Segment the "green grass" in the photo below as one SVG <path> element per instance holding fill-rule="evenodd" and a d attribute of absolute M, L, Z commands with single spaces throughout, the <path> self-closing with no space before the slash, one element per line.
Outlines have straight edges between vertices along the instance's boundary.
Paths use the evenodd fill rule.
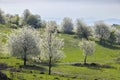
<path fill-rule="evenodd" d="M 73 35 L 63 34 L 59 34 L 61 35 L 60 37 L 64 39 L 64 47 L 63 51 L 66 57 L 55 65 L 55 66 L 52 67 L 52 74 L 50 77 L 48 74 L 48 67 L 44 65 L 40 64 L 37 65 L 41 68 L 45 68 L 45 74 L 40 74 L 41 70 L 33 69 L 23 68 L 23 72 L 14 72 L 15 76 L 17 77 L 18 75 L 23 76 L 24 79 L 29 80 L 96 80 L 94 79 L 103 80 L 119 80 L 120 78 L 120 64 L 117 64 L 115 61 L 116 57 L 120 56 L 120 47 L 118 46 L 119 47 L 114 46 L 112 47 L 108 45 L 104 46 L 101 45 L 97 42 L 96 41 L 95 51 L 93 56 L 88 56 L 87 61 L 89 63 L 97 63 L 103 65 L 105 65 L 103 64 L 111 66 L 114 68 L 105 68 L 87 67 L 73 66 L 67 63 L 74 63 L 78 62 L 83 63 L 84 55 L 83 57 L 83 52 L 79 47 L 78 45 L 80 41 L 79 39 L 72 38 L 75 36 Z M 16 68 L 20 67 L 18 66 L 23 64 L 23 60 L 15 58 L 16 57 L 10 57 L 7 59 L 0 59 L 0 63 L 5 63 L 9 66 L 14 66 L 12 67 Z M 9 34 L 10 34 L 12 30 L 9 28 L 0 28 L 0 33 Z M 0 35 L 0 39 L 2 42 L 6 42 L 6 38 L 3 38 L 7 36 L 4 36 Z M 10 78 L 10 70 L 3 70 L 1 71 L 7 74 Z M 2 52 L 4 54 L 0 54 L 0 57 L 5 57 L 4 53 Z M 34 64 L 29 62 L 28 62 L 29 65 Z M 32 74 L 31 72 L 32 70 Z"/>
<path fill-rule="evenodd" d="M 13 80 L 23 80 L 23 79 L 27 80 L 25 79 L 30 80 L 59 80 L 57 79 L 64 80 L 68 80 L 69 78 L 62 77 L 55 75 L 41 74 L 35 73 L 31 73 L 27 72 L 27 73 L 16 72 L 11 73 L 13 74 L 14 78 Z M 11 75 L 12 74 L 8 71 L 3 71 L 4 73 L 8 75 L 8 77 L 12 78 Z M 70 80 L 71 80 L 71 79 L 70 78 Z"/>
<path fill-rule="evenodd" d="M 65 45 L 64 50 L 63 50 L 66 56 L 65 60 L 64 58 L 62 62 L 80 62 L 78 61 L 82 62 L 84 57 L 83 56 L 83 52 L 78 45 L 79 45 L 80 40 L 72 38 L 74 37 L 70 35 L 63 34 L 62 36 L 65 40 L 63 41 L 65 41 Z M 112 61 L 113 63 L 113 60 L 116 56 L 117 55 L 120 53 L 120 48 L 109 47 L 108 45 L 108 47 L 100 45 L 98 42 L 96 42 L 95 51 L 93 55 L 88 57 L 88 62 L 95 62 L 102 63 L 111 62 Z"/>
<path fill-rule="evenodd" d="M 80 79 L 86 80 L 90 80 L 99 79 L 100 78 L 102 80 L 113 80 L 111 79 L 115 80 L 119 80 L 120 76 L 119 75 L 120 69 L 118 72 L 117 69 L 104 69 L 106 68 L 98 69 L 94 68 L 82 67 L 68 66 L 59 66 L 59 70 L 58 71 L 62 73 L 62 72 L 67 76 L 68 75 L 70 77 L 75 77 L 79 79 L 82 78 Z"/>

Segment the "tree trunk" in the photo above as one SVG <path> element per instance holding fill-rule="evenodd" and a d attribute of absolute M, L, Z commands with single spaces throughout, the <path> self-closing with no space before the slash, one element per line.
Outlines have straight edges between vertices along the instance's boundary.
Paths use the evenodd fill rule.
<path fill-rule="evenodd" d="M 102 44 L 102 38 L 100 38 L 100 44 Z"/>
<path fill-rule="evenodd" d="M 85 55 L 84 62 L 85 65 L 87 60 L 87 55 Z"/>
<path fill-rule="evenodd" d="M 100 40 L 100 44 L 105 45 L 105 40 L 101 38 Z"/>
<path fill-rule="evenodd" d="M 111 42 L 111 46 L 113 46 L 113 41 L 114 43 L 113 39 Z"/>
<path fill-rule="evenodd" d="M 51 75 L 51 71 L 52 63 L 52 58 L 51 53 L 52 55 L 51 44 L 51 31 L 50 33 L 50 38 L 48 42 L 49 46 L 49 53 L 50 51 L 49 56 L 49 75 Z"/>
<path fill-rule="evenodd" d="M 26 66 L 27 56 L 26 51 L 27 53 L 27 48 L 25 46 L 24 51 L 24 66 Z"/>
<path fill-rule="evenodd" d="M 24 66 L 26 66 L 26 61 L 27 61 L 26 57 L 26 53 L 24 56 Z"/>
<path fill-rule="evenodd" d="M 51 70 L 52 64 L 51 63 L 52 61 L 51 60 L 52 58 L 50 56 L 49 63 L 49 75 L 51 75 Z"/>

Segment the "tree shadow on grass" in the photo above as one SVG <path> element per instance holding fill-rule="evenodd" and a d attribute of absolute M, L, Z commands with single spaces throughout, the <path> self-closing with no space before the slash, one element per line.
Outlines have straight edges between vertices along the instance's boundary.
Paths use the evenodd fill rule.
<path fill-rule="evenodd" d="M 0 63 L 0 70 L 5 70 L 9 68 L 14 68 L 11 66 L 9 66 L 5 63 Z"/>
<path fill-rule="evenodd" d="M 0 63 L 0 70 L 10 70 L 12 72 L 21 72 L 23 70 L 19 69 L 18 69 L 12 66 L 8 66 L 6 63 Z"/>
<path fill-rule="evenodd" d="M 101 68 L 114 68 L 114 67 L 109 65 L 103 64 L 103 65 L 96 63 L 89 63 L 83 64 L 79 63 L 76 63 L 72 64 L 72 66 L 83 67 L 87 67 L 91 69 L 94 69 L 101 70 Z"/>
<path fill-rule="evenodd" d="M 33 70 L 38 70 L 42 72 L 47 71 L 47 69 L 43 67 L 35 65 L 29 65 L 23 66 L 25 65 L 20 65 L 19 67 L 24 69 Z"/>
<path fill-rule="evenodd" d="M 117 45 L 116 44 L 110 45 L 110 43 L 102 44 L 98 41 L 96 41 L 97 44 L 103 46 L 103 47 L 115 50 L 120 50 L 120 47 Z"/>
<path fill-rule="evenodd" d="M 48 66 L 49 66 L 49 63 L 47 62 L 39 62 L 41 63 L 38 62 L 34 62 L 35 65 Z M 52 67 L 58 66 L 58 64 L 56 63 L 52 63 Z"/>
<path fill-rule="evenodd" d="M 0 80 L 13 80 L 9 78 L 8 78 L 6 74 L 5 74 L 0 71 Z"/>
<path fill-rule="evenodd" d="M 32 70 L 36 70 L 40 71 L 40 74 L 45 74 L 43 73 L 47 71 L 47 69 L 45 68 L 40 66 L 34 65 L 29 65 L 23 66 L 25 65 L 19 65 L 19 67 L 18 68 L 11 66 L 9 66 L 5 63 L 0 63 L 0 70 L 9 70 L 11 72 L 22 72 L 29 73 L 27 72 L 32 73 Z M 31 71 L 26 71 L 22 69 L 26 69 Z"/>

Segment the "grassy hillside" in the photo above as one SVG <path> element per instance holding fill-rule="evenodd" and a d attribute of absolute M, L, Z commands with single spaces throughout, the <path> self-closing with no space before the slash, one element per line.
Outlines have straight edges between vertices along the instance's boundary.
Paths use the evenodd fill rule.
<path fill-rule="evenodd" d="M 48 68 L 45 64 L 35 63 L 34 63 L 31 61 L 28 62 L 29 65 L 26 67 L 22 67 L 23 61 L 20 59 L 15 57 L 11 57 L 7 55 L 4 54 L 5 51 L 3 52 L 1 51 L 2 54 L 0 54 L 0 65 L 2 66 L 6 66 L 7 67 L 3 69 L 2 67 L 0 69 L 2 72 L 7 74 L 7 76 L 11 78 L 14 77 L 14 79 L 12 80 L 119 80 L 120 78 L 120 64 L 116 63 L 115 59 L 120 56 L 120 47 L 115 45 L 112 47 L 108 45 L 103 46 L 96 42 L 95 51 L 94 55 L 87 58 L 88 63 L 95 63 L 98 65 L 96 66 L 84 66 L 82 65 L 84 57 L 83 55 L 83 51 L 81 50 L 80 49 L 78 45 L 80 41 L 79 39 L 72 38 L 75 36 L 73 35 L 63 34 L 59 34 L 62 35 L 59 37 L 64 38 L 65 45 L 63 51 L 65 55 L 65 58 L 53 66 L 52 71 L 52 75 L 50 76 L 46 73 L 48 72 Z M 0 33 L 3 34 L 10 34 L 12 30 L 8 28 L 0 28 Z M 6 36 L 0 35 L 0 42 L 1 40 L 4 44 L 6 41 Z M 76 64 L 78 65 L 75 65 Z"/>

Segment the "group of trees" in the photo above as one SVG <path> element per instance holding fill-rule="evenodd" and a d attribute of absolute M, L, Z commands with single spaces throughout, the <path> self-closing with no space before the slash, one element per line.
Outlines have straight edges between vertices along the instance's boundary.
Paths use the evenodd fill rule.
<path fill-rule="evenodd" d="M 41 36 L 40 34 L 36 29 L 29 27 L 25 27 L 18 29 L 17 29 L 12 33 L 9 35 L 8 40 L 8 47 L 10 51 L 10 53 L 14 56 L 16 56 L 22 58 L 24 61 L 24 66 L 26 66 L 26 61 L 29 59 L 33 59 L 31 58 L 35 57 L 39 58 L 42 61 L 44 61 L 48 63 L 49 67 L 49 74 L 51 74 L 51 70 L 52 64 L 56 62 L 61 59 L 64 55 L 61 50 L 64 44 L 63 39 L 58 38 L 56 35 L 57 34 L 56 31 L 51 30 L 52 24 L 52 22 L 49 22 L 49 24 L 47 24 L 46 28 L 44 33 L 41 33 Z"/>
<path fill-rule="evenodd" d="M 22 16 L 21 17 L 17 14 L 13 15 L 9 14 L 5 14 L 0 8 L 0 24 L 7 24 L 11 27 L 14 28 L 20 26 L 18 27 L 22 27 L 24 25 L 28 25 L 35 28 L 39 28 L 42 27 L 42 22 L 41 17 L 37 14 L 33 14 L 27 9 L 25 9 Z"/>
<path fill-rule="evenodd" d="M 116 27 L 112 25 L 109 25 L 105 23 L 102 21 L 95 22 L 93 26 L 89 26 L 82 21 L 83 20 L 78 19 L 77 18 L 76 23 L 77 24 L 73 25 L 72 19 L 65 17 L 63 20 L 61 27 L 61 29 L 62 27 L 61 32 L 69 34 L 71 33 L 75 33 L 78 38 L 83 39 L 83 38 L 89 40 L 91 37 L 99 39 L 101 45 L 102 43 L 103 45 L 107 43 L 111 44 L 111 46 L 115 43 L 120 43 L 120 30 L 118 29 L 116 29 Z M 77 28 L 76 29 L 76 30 L 73 29 Z"/>
<path fill-rule="evenodd" d="M 60 30 L 64 33 L 70 34 L 71 33 L 76 33 L 74 34 L 83 41 L 81 43 L 80 41 L 80 46 L 83 51 L 85 59 L 84 57 L 84 64 L 86 64 L 87 56 L 92 55 L 94 53 L 95 49 L 95 44 L 96 43 L 92 42 L 97 40 L 98 41 L 99 39 L 100 44 L 105 45 L 105 44 L 109 44 L 109 45 L 113 46 L 113 44 L 120 44 L 120 30 L 118 29 L 113 25 L 109 25 L 105 23 L 102 21 L 95 22 L 93 26 L 89 26 L 82 21 L 83 20 L 78 19 L 76 20 L 76 24 L 74 25 L 72 21 L 72 19 L 66 17 L 63 19 L 62 26 L 61 24 L 62 30 Z M 73 32 L 75 27 L 76 27 L 76 28 L 75 32 Z M 93 41 L 90 41 L 91 39 L 91 37 Z M 86 39 L 84 40 L 81 39 Z"/>
<path fill-rule="evenodd" d="M 8 14 L 4 14 L 4 13 L 0 8 L 0 24 L 10 24 L 7 26 L 10 26 L 14 28 L 19 27 L 17 26 L 21 27 L 25 25 L 30 26 L 34 28 L 37 28 L 46 27 L 47 23 L 48 24 L 52 26 L 51 28 L 53 31 L 54 32 L 56 30 L 60 32 L 68 34 L 72 34 L 75 33 L 77 38 L 81 38 L 80 39 L 84 38 L 88 40 L 92 36 L 93 38 L 93 36 L 99 39 L 101 44 L 106 44 L 104 43 L 109 42 L 112 46 L 114 42 L 115 43 L 120 43 L 120 35 L 119 30 L 115 29 L 114 26 L 112 26 L 108 25 L 101 21 L 95 22 L 93 26 L 89 26 L 80 19 L 77 19 L 74 25 L 73 22 L 71 18 L 67 17 L 65 17 L 61 23 L 60 27 L 58 27 L 58 24 L 54 21 L 47 22 L 43 20 L 42 21 L 40 15 L 36 14 L 32 14 L 28 9 L 26 9 L 23 11 L 23 15 L 20 17 L 18 14 L 14 15 Z M 60 28 L 59 30 L 57 29 Z"/>
<path fill-rule="evenodd" d="M 35 15 L 31 13 L 27 8 L 23 13 L 23 15 L 21 18 L 19 15 L 15 15 L 5 14 L 4 13 L 1 9 L 0 12 L 0 24 L 5 24 L 14 25 L 18 26 L 23 28 L 21 28 L 15 29 L 14 32 L 11 33 L 8 38 L 8 45 L 10 52 L 13 56 L 16 56 L 22 58 L 24 61 L 24 65 L 26 65 L 27 59 L 31 59 L 34 57 L 36 57 L 42 61 L 46 61 L 48 63 L 49 67 L 49 74 L 51 74 L 51 70 L 52 64 L 64 57 L 64 55 L 62 51 L 62 48 L 64 44 L 63 39 L 61 39 L 57 37 L 58 27 L 57 23 L 54 21 L 47 21 L 49 22 L 42 21 L 40 16 L 35 14 Z M 65 17 L 62 22 L 61 25 L 61 30 L 58 31 L 63 33 L 70 34 L 76 33 L 74 34 L 78 37 L 76 38 L 83 39 L 83 38 L 86 39 L 81 42 L 80 43 L 80 48 L 83 50 L 84 54 L 84 64 L 86 64 L 87 56 L 93 54 L 95 50 L 95 43 L 92 41 L 90 41 L 90 37 L 99 39 L 100 43 L 103 44 L 109 43 L 112 45 L 115 43 L 119 43 L 120 45 L 120 31 L 118 30 L 113 26 L 108 25 L 101 21 L 95 23 L 93 27 L 90 27 L 81 20 L 79 19 L 76 20 L 76 24 L 74 25 L 71 18 L 67 17 Z M 39 28 L 44 26 L 45 28 L 45 30 L 40 32 L 35 28 Z M 21 27 L 25 25 L 28 26 L 32 26 L 30 27 Z M 75 27 L 77 29 L 74 31 Z"/>
<path fill-rule="evenodd" d="M 10 26 L 18 26 L 19 24 L 20 18 L 18 14 L 13 15 L 9 14 L 5 14 L 0 8 L 0 24 L 8 24 Z"/>
<path fill-rule="evenodd" d="M 23 59 L 24 63 L 24 66 L 28 65 L 26 63 L 28 59 L 37 58 L 48 63 L 49 69 L 49 76 L 51 73 L 51 69 L 53 64 L 58 61 L 64 57 L 64 55 L 62 51 L 62 49 L 64 45 L 63 39 L 58 38 L 57 35 L 57 31 L 51 28 L 55 26 L 52 23 L 51 21 L 46 25 L 45 32 L 41 33 L 36 30 L 36 29 L 29 27 L 25 27 L 14 30 L 8 37 L 8 47 L 11 54 L 12 55 L 20 58 Z M 85 56 L 84 60 L 84 64 L 86 64 L 87 56 L 91 55 L 93 54 L 95 49 L 94 47 L 95 43 L 92 41 L 82 40 L 84 41 L 80 42 L 80 47 L 84 52 L 84 56 Z"/>
<path fill-rule="evenodd" d="M 77 19 L 76 22 L 76 24 L 74 25 L 71 18 L 67 17 L 65 17 L 62 22 L 61 25 L 61 32 L 69 34 L 74 33 L 75 33 L 77 37 L 82 39 L 83 38 L 87 39 L 88 40 L 91 35 L 92 37 L 92 29 L 84 23 L 81 19 Z M 76 29 L 74 32 L 75 27 Z"/>
<path fill-rule="evenodd" d="M 100 21 L 100 22 L 95 23 L 95 31 L 94 29 L 95 33 L 95 34 L 100 41 L 100 43 L 104 45 L 105 44 L 109 43 L 111 46 L 115 43 L 119 44 L 120 40 L 120 33 L 119 35 L 120 30 L 115 28 L 116 27 L 108 25 L 103 22 Z"/>

